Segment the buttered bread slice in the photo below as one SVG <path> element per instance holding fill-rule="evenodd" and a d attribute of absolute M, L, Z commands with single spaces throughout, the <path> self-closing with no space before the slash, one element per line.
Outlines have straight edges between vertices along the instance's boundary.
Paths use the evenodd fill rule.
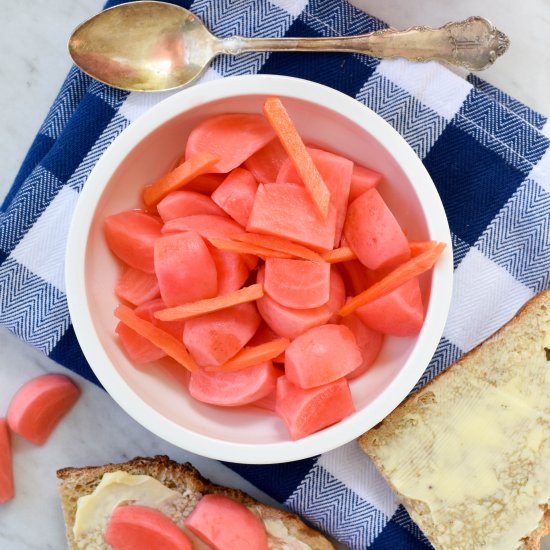
<path fill-rule="evenodd" d="M 484 549 L 507 550 L 539 548 L 540 537 L 550 532 L 550 291 L 546 291 L 531 300 L 509 323 L 404 402 L 381 423 L 360 438 L 358 442 L 401 498 L 405 507 L 436 549 Z"/>
<path fill-rule="evenodd" d="M 148 458 L 138 457 L 124 463 L 78 468 L 63 468 L 56 473 L 60 481 L 59 489 L 66 527 L 67 540 L 70 550 L 105 550 L 109 548 L 104 539 L 106 525 L 113 510 L 120 504 L 135 504 L 155 509 L 164 514 L 180 527 L 192 541 L 193 550 L 210 550 L 210 546 L 202 542 L 185 528 L 185 521 L 204 495 L 223 495 L 243 504 L 262 522 L 266 530 L 269 550 L 333 550 L 333 545 L 320 533 L 303 523 L 298 516 L 289 512 L 271 507 L 257 501 L 242 491 L 216 485 L 201 476 L 199 472 L 189 464 L 178 464 L 164 455 Z"/>

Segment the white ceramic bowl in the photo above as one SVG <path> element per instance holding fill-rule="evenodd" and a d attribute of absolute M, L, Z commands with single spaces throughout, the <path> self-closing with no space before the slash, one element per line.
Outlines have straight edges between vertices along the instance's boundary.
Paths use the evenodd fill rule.
<path fill-rule="evenodd" d="M 441 337 L 450 304 L 453 266 L 450 233 L 442 204 L 432 181 L 418 157 L 394 129 L 376 114 L 355 100 L 333 89 L 306 80 L 267 75 L 235 77 L 200 84 L 180 92 L 159 103 L 127 128 L 106 151 L 92 172 L 79 198 L 68 240 L 66 270 L 68 303 L 76 335 L 90 365 L 107 391 L 130 416 L 156 435 L 180 447 L 204 456 L 228 461 L 259 464 L 291 461 L 320 454 L 349 442 L 379 422 L 405 398 L 425 370 Z M 137 206 L 142 187 L 165 173 L 182 154 L 188 133 L 201 120 L 212 115 L 229 112 L 260 112 L 264 98 L 274 95 L 281 97 L 302 135 L 306 140 L 382 172 L 386 177 L 379 190 L 411 239 L 444 241 L 448 246 L 432 273 L 421 277 L 426 309 L 425 322 L 419 336 L 407 338 L 387 337 L 375 367 L 350 384 L 357 412 L 340 423 L 298 441 L 291 441 L 283 422 L 273 414 L 253 407 L 226 409 L 204 405 L 190 397 L 185 386 L 185 376 L 155 365 L 134 368 L 116 343 L 114 311 L 117 302 L 113 291 L 119 266 L 105 245 L 101 223 L 107 215 Z"/>

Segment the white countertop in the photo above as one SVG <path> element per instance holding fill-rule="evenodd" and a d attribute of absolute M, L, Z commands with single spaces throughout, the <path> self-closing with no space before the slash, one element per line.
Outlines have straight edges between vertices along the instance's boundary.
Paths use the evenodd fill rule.
<path fill-rule="evenodd" d="M 65 466 L 93 464 L 126 459 L 137 455 L 168 454 L 176 460 L 190 460 L 207 476 L 218 482 L 238 486 L 269 502 L 267 498 L 219 463 L 184 452 L 151 435 L 129 418 L 102 390 L 83 380 L 78 381 L 84 393 L 74 409 L 43 448 L 34 447 L 17 437 L 13 438 L 17 499 L 0 507 L 0 547 L 11 550 L 54 549 L 64 548 L 64 527 L 56 493 L 55 469 Z M 0 158 L 0 201 L 6 193 L 26 152 L 59 88 L 70 65 L 65 49 L 66 40 L 74 26 L 101 8 L 102 0 L 19 0 L 4 3 L 0 29 L 0 111 L 1 115 L 0 140 L 2 151 Z M 509 0 L 465 0 L 451 3 L 438 0 L 416 0 L 412 2 L 401 0 L 352 0 L 354 4 L 398 27 L 420 24 L 439 25 L 475 14 L 484 15 L 511 37 L 512 45 L 509 53 L 481 76 L 545 115 L 550 115 L 550 0 L 530 0 L 526 3 Z M 25 380 L 47 371 L 61 370 L 53 362 L 18 341 L 4 330 L 0 330 L 0 416 L 4 414 L 11 395 Z"/>

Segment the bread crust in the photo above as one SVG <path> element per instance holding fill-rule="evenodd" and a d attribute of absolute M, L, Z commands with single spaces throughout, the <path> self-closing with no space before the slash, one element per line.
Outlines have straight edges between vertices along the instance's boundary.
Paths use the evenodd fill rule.
<path fill-rule="evenodd" d="M 77 467 L 67 467 L 57 471 L 57 476 L 60 481 L 58 488 L 61 499 L 66 528 L 67 539 L 71 550 L 77 548 L 72 531 L 75 519 L 77 498 L 92 493 L 105 473 L 122 471 L 135 475 L 148 475 L 158 480 L 171 489 L 182 492 L 187 488 L 198 494 L 214 494 L 226 496 L 238 501 L 248 507 L 261 519 L 281 520 L 291 536 L 309 546 L 314 550 L 334 550 L 333 545 L 320 533 L 308 526 L 295 514 L 266 505 L 259 502 L 241 490 L 226 487 L 215 484 L 202 476 L 198 470 L 188 463 L 180 463 L 170 460 L 166 455 L 157 455 L 153 457 L 137 457 L 124 463 L 111 463 L 99 466 Z"/>
<path fill-rule="evenodd" d="M 500 343 L 511 328 L 533 314 L 548 316 L 550 311 L 550 288 L 535 296 L 520 308 L 514 317 L 483 342 L 465 354 L 458 360 L 436 376 L 418 391 L 423 393 L 427 390 L 437 381 L 458 369 L 464 368 L 465 364 L 475 362 L 478 355 L 489 346 Z M 384 475 L 384 465 L 374 451 L 370 452 L 379 431 L 383 427 L 391 430 L 390 426 L 395 426 L 401 415 L 415 407 L 418 393 L 410 395 L 391 413 L 380 423 L 358 438 L 358 443 L 365 453 L 369 456 L 380 471 Z M 393 484 L 391 479 L 386 478 L 390 486 L 399 497 L 414 521 L 421 524 L 424 533 L 432 542 L 435 525 L 430 514 L 423 513 L 424 502 L 409 499 L 400 494 L 399 489 Z M 550 534 L 550 510 L 546 509 L 539 525 L 527 538 L 523 539 L 523 544 L 518 550 L 539 550 L 541 537 Z M 489 381 L 489 374 L 481 377 Z"/>

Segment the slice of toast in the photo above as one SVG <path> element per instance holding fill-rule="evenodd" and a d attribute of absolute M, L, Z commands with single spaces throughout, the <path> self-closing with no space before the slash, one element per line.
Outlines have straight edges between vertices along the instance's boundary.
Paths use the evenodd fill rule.
<path fill-rule="evenodd" d="M 506 550 L 538 548 L 541 537 L 550 532 L 550 289 L 538 295 L 525 305 L 516 316 L 496 333 L 406 400 L 383 421 L 360 438 L 359 443 L 401 499 L 412 518 L 424 532 L 436 549 L 487 549 Z"/>
<path fill-rule="evenodd" d="M 69 548 L 73 550 L 84 548 L 88 550 L 97 550 L 109 548 L 102 541 L 102 533 L 95 534 L 96 542 L 83 544 L 84 541 L 75 540 L 73 529 L 75 522 L 78 498 L 91 494 L 97 486 L 105 473 L 122 471 L 132 475 L 147 475 L 159 481 L 168 488 L 181 494 L 185 503 L 179 507 L 182 520 L 190 514 L 202 495 L 207 494 L 225 495 L 238 501 L 246 506 L 263 522 L 276 527 L 275 531 L 280 532 L 283 525 L 282 533 L 276 536 L 268 529 L 269 549 L 295 548 L 317 550 L 334 550 L 333 546 L 323 535 L 304 524 L 302 520 L 294 514 L 262 504 L 240 490 L 223 487 L 212 483 L 206 479 L 191 465 L 177 463 L 164 456 L 156 456 L 152 458 L 137 457 L 125 463 L 79 468 L 70 467 L 56 471 L 60 482 L 58 489 L 61 499 Z"/>

